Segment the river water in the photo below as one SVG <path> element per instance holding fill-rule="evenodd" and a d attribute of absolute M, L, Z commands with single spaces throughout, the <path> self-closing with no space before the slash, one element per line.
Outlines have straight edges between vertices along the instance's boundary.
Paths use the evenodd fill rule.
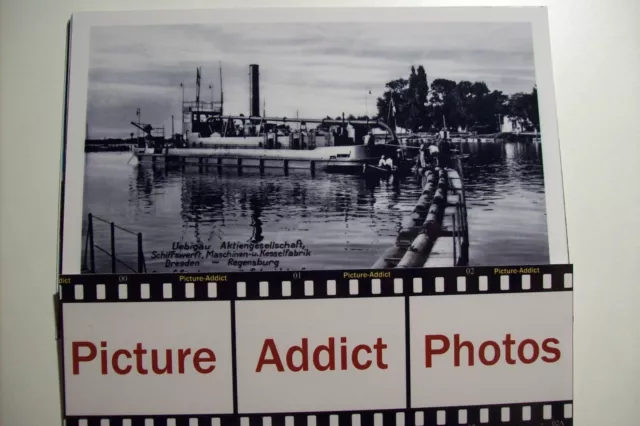
<path fill-rule="evenodd" d="M 143 236 L 143 249 L 148 272 L 220 272 L 225 271 L 369 268 L 395 240 L 402 218 L 413 210 L 421 191 L 415 177 L 366 180 L 359 176 L 292 169 L 286 177 L 282 170 L 267 170 L 261 175 L 258 169 L 210 168 L 200 172 L 197 167 L 178 168 L 152 167 L 128 163 L 131 153 L 87 153 L 85 173 L 83 239 L 86 235 L 88 213 Z M 470 238 L 470 265 L 536 264 L 549 262 L 541 147 L 541 143 L 529 143 L 504 143 L 462 144 L 458 148 L 469 154 L 464 167 Z M 137 269 L 137 236 L 115 228 L 115 247 L 117 258 L 133 269 Z M 94 218 L 94 243 L 110 253 L 109 225 Z M 111 258 L 96 248 L 95 260 L 97 272 L 111 272 Z M 207 250 L 222 253 L 249 253 L 245 258 L 224 258 L 206 257 Z M 281 257 L 272 252 L 281 250 L 268 245 L 287 242 L 295 247 Z M 127 267 L 118 262 L 117 272 L 127 272 Z M 269 248 L 249 247 L 250 243 L 264 244 Z M 175 253 L 184 253 L 184 257 L 175 258 Z"/>

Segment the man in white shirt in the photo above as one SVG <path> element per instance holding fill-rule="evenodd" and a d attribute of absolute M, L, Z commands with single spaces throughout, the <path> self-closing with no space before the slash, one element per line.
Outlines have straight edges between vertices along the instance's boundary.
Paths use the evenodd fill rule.
<path fill-rule="evenodd" d="M 430 144 L 428 148 L 432 163 L 435 167 L 439 167 L 438 157 L 439 150 L 438 146 L 435 144 Z"/>
<path fill-rule="evenodd" d="M 355 139 L 356 137 L 355 132 L 355 128 L 353 125 L 349 124 L 347 127 L 347 133 L 349 140 L 350 138 L 351 143 L 355 143 Z"/>

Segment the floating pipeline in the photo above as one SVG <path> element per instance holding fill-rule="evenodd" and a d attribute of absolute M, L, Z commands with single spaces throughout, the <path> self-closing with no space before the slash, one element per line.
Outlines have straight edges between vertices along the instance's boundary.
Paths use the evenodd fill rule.
<path fill-rule="evenodd" d="M 403 268 L 422 267 L 427 261 L 435 243 L 441 232 L 443 219 L 447 201 L 447 189 L 448 183 L 446 170 L 440 168 L 439 175 L 438 188 L 435 194 L 422 228 L 422 230 L 413 241 L 400 261 L 397 265 L 397 268 Z"/>
<path fill-rule="evenodd" d="M 468 237 L 465 202 L 461 163 L 459 161 L 455 168 L 439 169 L 423 169 L 423 190 L 412 213 L 403 219 L 398 236 L 393 246 L 388 248 L 374 264 L 372 268 L 404 268 L 442 266 L 448 265 L 447 257 L 451 256 L 453 266 L 467 265 L 468 259 Z M 452 237 L 452 246 L 437 241 L 445 237 Z"/>
<path fill-rule="evenodd" d="M 435 195 L 436 185 L 436 175 L 431 169 L 424 170 L 424 184 L 422 193 L 412 213 L 404 218 L 395 245 L 389 247 L 371 268 L 378 269 L 384 269 L 393 268 L 397 260 L 402 258 L 413 240 L 420 231 L 420 228 L 423 224 Z"/>

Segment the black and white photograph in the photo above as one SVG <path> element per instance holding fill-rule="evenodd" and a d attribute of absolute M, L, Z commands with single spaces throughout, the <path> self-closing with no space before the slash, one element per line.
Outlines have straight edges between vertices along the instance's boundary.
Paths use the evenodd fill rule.
<path fill-rule="evenodd" d="M 551 263 L 548 184 L 562 186 L 559 170 L 549 170 L 543 160 L 557 155 L 557 138 L 543 126 L 533 26 L 526 20 L 355 20 L 217 21 L 95 25 L 87 30 L 86 83 L 83 123 L 81 212 L 73 222 L 65 216 L 64 228 L 74 228 L 74 266 L 81 273 L 270 271 L 372 268 L 408 268 Z M 558 221 L 563 222 L 564 208 L 559 206 Z"/>

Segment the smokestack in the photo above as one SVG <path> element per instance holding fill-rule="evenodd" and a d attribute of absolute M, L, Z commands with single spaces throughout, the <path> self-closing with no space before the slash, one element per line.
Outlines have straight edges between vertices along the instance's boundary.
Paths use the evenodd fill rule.
<path fill-rule="evenodd" d="M 260 116 L 260 99 L 259 76 L 259 65 L 255 64 L 251 64 L 250 67 L 250 115 L 255 117 Z"/>

